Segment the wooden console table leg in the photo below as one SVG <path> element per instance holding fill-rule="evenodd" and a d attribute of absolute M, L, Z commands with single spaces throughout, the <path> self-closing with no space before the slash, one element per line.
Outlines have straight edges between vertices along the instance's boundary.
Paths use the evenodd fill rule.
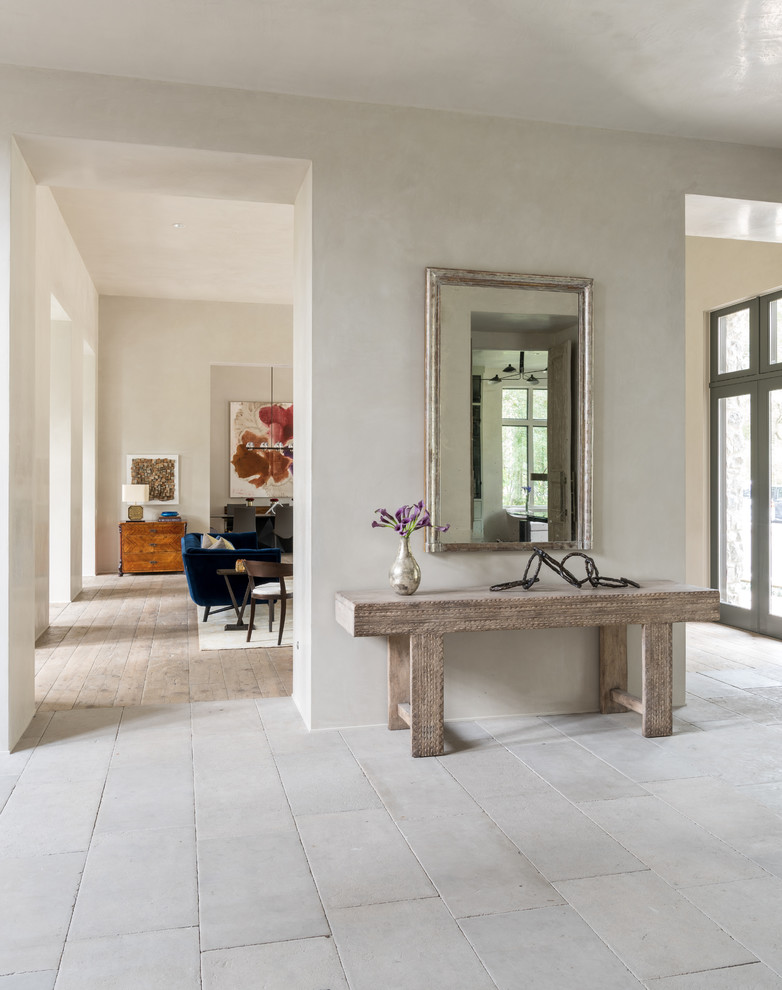
<path fill-rule="evenodd" d="M 406 634 L 388 635 L 388 730 L 408 729 L 409 725 L 399 714 L 398 708 L 400 704 L 409 705 L 411 699 L 410 676 L 410 636 Z"/>
<path fill-rule="evenodd" d="M 443 751 L 444 682 L 444 647 L 442 635 L 437 634 L 410 635 L 411 736 L 412 757 L 426 757 L 442 755 Z"/>
<path fill-rule="evenodd" d="M 599 634 L 600 676 L 599 680 L 600 702 L 600 711 L 604 714 L 625 712 L 626 708 L 613 699 L 611 693 L 614 689 L 626 692 L 627 688 L 627 625 L 622 625 L 600 626 Z"/>
<path fill-rule="evenodd" d="M 672 626 L 669 622 L 642 625 L 642 646 L 643 710 L 642 732 L 645 737 L 670 736 L 672 731 Z"/>

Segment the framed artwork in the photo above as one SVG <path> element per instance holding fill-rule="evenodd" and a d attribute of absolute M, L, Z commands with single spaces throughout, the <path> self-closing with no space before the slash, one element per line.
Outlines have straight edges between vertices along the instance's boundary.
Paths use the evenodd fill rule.
<path fill-rule="evenodd" d="M 143 484 L 149 486 L 149 504 L 161 504 L 172 505 L 178 503 L 178 455 L 152 454 L 127 454 L 127 484 Z"/>
<path fill-rule="evenodd" d="M 230 401 L 230 426 L 229 448 L 230 458 L 230 497 L 293 497 L 293 404 L 246 401 Z M 259 449 L 262 444 L 281 446 Z"/>

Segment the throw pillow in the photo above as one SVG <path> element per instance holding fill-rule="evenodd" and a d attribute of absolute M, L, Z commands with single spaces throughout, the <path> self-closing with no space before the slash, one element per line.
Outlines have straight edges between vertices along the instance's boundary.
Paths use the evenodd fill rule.
<path fill-rule="evenodd" d="M 214 536 L 210 534 L 203 534 L 201 544 L 202 549 L 214 550 L 218 549 L 233 550 L 236 548 L 224 536 Z"/>

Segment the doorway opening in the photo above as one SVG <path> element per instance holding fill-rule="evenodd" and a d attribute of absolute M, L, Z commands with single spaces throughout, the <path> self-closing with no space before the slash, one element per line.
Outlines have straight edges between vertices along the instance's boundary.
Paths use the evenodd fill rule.
<path fill-rule="evenodd" d="M 53 295 L 51 301 L 49 405 L 49 603 L 68 603 L 72 597 L 72 546 L 71 503 L 72 489 L 71 478 L 73 461 L 72 358 L 72 323 L 66 312 Z"/>
<path fill-rule="evenodd" d="M 209 367 L 242 356 L 281 365 L 292 362 L 294 318 L 302 367 L 306 369 L 311 313 L 309 161 L 34 137 L 18 142 L 45 209 L 46 226 L 67 247 L 34 268 L 35 287 L 56 289 L 63 305 L 51 316 L 49 368 L 42 371 L 34 402 L 48 428 L 49 499 L 33 520 L 42 542 L 51 536 L 49 556 L 42 545 L 36 631 L 48 670 L 40 681 L 45 690 L 68 680 L 71 657 L 86 671 L 82 690 L 72 678 L 61 707 L 90 707 L 209 700 L 222 653 L 201 654 L 185 578 L 181 573 L 117 575 L 118 525 L 128 513 L 120 498 L 130 452 L 174 450 L 180 461 L 178 505 L 189 532 L 207 532 L 211 526 Z M 247 698 L 249 668 L 254 665 L 261 697 L 277 693 L 260 648 L 236 651 L 236 662 L 225 662 L 214 699 Z M 45 629 L 48 602 L 73 603 L 74 619 L 69 648 L 57 654 L 63 630 Z M 301 594 L 295 612 L 297 659 L 308 665 L 309 595 Z M 298 455 L 297 518 L 306 512 L 308 463 Z M 95 306 L 96 338 L 92 347 L 78 307 Z M 308 374 L 300 373 L 301 426 L 310 407 Z M 297 539 L 297 569 L 304 571 L 311 556 L 307 539 Z M 284 670 L 290 695 L 292 649 L 285 665 L 274 669 L 275 679 Z M 126 283 L 136 269 L 149 282 L 134 288 Z M 25 706 L 32 706 L 32 675 L 23 685 Z M 144 518 L 154 524 L 162 508 L 148 504 Z M 118 233 L 124 223 L 129 233 L 121 255 Z M 277 295 L 283 255 L 288 279 Z M 288 233 L 283 249 L 275 239 L 283 225 Z M 299 707 L 306 712 L 310 700 L 300 692 Z M 232 399 L 253 398 L 254 391 L 230 395 Z M 169 254 L 158 263 L 151 258 L 169 247 Z M 53 695 L 42 708 L 60 707 Z M 130 155 L 135 165 L 132 171 L 122 165 Z M 306 668 L 298 678 L 308 687 Z M 85 167 L 69 168 L 75 158 Z"/>
<path fill-rule="evenodd" d="M 730 319 L 744 319 L 730 315 L 752 308 L 753 300 L 772 295 L 782 287 L 782 204 L 687 194 L 685 200 L 685 259 L 686 385 L 685 426 L 686 460 L 686 580 L 692 585 L 719 587 L 719 569 L 727 567 L 727 555 L 720 565 L 718 541 L 725 529 L 727 506 L 720 503 L 716 490 L 718 479 L 714 469 L 717 451 L 711 446 L 712 424 L 719 411 L 712 412 L 717 395 L 726 400 L 723 409 L 726 428 L 728 413 L 735 404 L 727 391 L 752 375 L 749 368 L 733 368 L 723 362 L 738 360 L 724 351 L 720 354 L 720 342 L 711 347 L 712 325 L 719 313 Z M 761 340 L 759 327 L 760 311 L 757 301 L 754 319 L 755 337 L 745 345 L 757 349 L 752 370 L 760 372 Z M 712 372 L 711 358 L 722 360 L 722 370 Z M 775 374 L 770 363 L 762 373 L 766 379 Z M 724 348 L 739 346 L 726 338 Z M 745 506 L 752 497 L 739 495 Z M 759 560 L 756 546 L 754 554 L 755 565 Z"/>
<path fill-rule="evenodd" d="M 97 365 L 95 351 L 85 339 L 83 343 L 82 370 L 82 516 L 82 574 L 86 577 L 94 577 L 96 573 L 96 487 L 97 475 L 96 471 L 97 439 Z"/>

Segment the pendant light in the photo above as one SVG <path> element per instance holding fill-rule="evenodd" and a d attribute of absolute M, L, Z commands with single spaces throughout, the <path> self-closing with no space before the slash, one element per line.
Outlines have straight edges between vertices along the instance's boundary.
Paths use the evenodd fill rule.
<path fill-rule="evenodd" d="M 270 411 L 269 436 L 271 442 L 267 441 L 257 444 L 251 442 L 246 444 L 245 448 L 249 450 L 278 450 L 284 456 L 292 460 L 293 456 L 293 437 L 286 444 L 281 441 L 274 442 L 275 411 L 274 402 L 274 366 L 270 367 Z"/>

